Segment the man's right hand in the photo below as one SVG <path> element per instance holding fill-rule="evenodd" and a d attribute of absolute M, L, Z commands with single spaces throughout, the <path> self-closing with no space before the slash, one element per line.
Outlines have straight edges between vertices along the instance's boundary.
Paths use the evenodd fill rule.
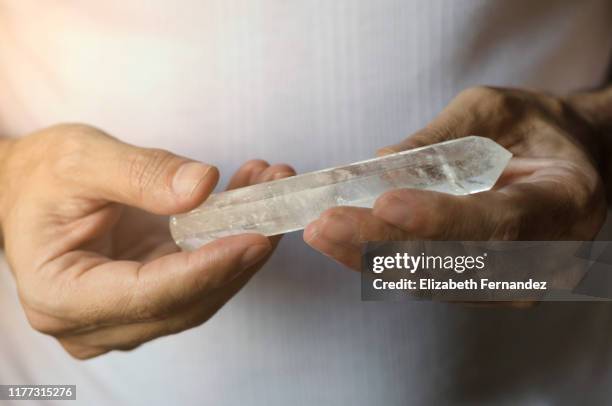
<path fill-rule="evenodd" d="M 169 234 L 166 215 L 187 211 L 197 206 L 210 194 L 218 180 L 218 169 L 159 150 L 139 148 L 122 142 L 94 128 L 83 125 L 60 125 L 3 144 L 4 157 L 0 171 L 0 213 L 6 256 L 16 281 L 20 299 L 29 322 L 37 330 L 55 337 L 71 355 L 81 359 L 93 357 L 115 349 L 128 350 L 157 337 L 174 333 L 202 324 L 247 282 L 270 254 L 275 242 L 254 233 L 220 239 L 192 252 L 179 252 Z M 232 188 L 293 175 L 293 169 L 286 165 L 269 165 L 263 161 L 248 161 L 229 182 Z"/>

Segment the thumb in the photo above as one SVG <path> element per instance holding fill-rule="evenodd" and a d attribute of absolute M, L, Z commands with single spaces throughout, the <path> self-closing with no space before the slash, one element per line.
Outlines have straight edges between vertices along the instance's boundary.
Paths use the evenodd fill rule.
<path fill-rule="evenodd" d="M 512 196 L 496 191 L 488 191 L 472 195 L 456 196 L 432 191 L 411 189 L 397 189 L 382 195 L 377 201 L 373 209 L 373 215 L 404 231 L 409 238 L 440 240 L 512 240 L 517 239 L 522 218 L 536 208 L 528 208 L 526 199 L 522 196 Z"/>
<path fill-rule="evenodd" d="M 101 165 L 86 164 L 89 168 L 86 182 L 96 197 L 140 208 L 155 214 L 166 215 L 187 211 L 198 205 L 212 192 L 219 178 L 218 170 L 213 166 L 193 161 L 164 150 L 138 147 L 109 138 L 103 147 L 98 149 L 96 161 Z"/>
<path fill-rule="evenodd" d="M 472 135 L 478 135 L 479 129 L 473 116 L 462 111 L 457 107 L 455 103 L 451 103 L 448 107 L 444 109 L 441 113 L 423 128 L 414 133 L 398 143 L 381 148 L 377 151 L 377 155 L 381 156 L 410 149 L 422 147 L 441 142 Z"/>

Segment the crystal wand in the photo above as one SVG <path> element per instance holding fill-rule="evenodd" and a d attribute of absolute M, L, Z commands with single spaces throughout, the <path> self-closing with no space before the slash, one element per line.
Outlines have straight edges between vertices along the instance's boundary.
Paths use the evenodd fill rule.
<path fill-rule="evenodd" d="M 191 250 L 217 238 L 244 233 L 258 233 L 268 236 L 275 235 L 302 229 L 328 208 L 343 205 L 365 207 L 372 207 L 376 199 L 386 191 L 397 188 L 413 188 L 462 195 L 485 191 L 492 188 L 513 155 L 491 139 L 475 136 L 470 136 L 423 147 L 413 149 L 343 166 L 326 169 L 211 195 L 201 206 L 189 212 L 170 217 L 170 228 L 173 238 L 182 249 Z"/>

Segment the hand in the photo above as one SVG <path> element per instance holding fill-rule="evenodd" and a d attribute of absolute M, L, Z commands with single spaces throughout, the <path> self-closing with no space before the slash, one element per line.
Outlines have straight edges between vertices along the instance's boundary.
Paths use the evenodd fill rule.
<path fill-rule="evenodd" d="M 193 252 L 179 252 L 169 234 L 166 215 L 190 210 L 202 202 L 213 189 L 218 179 L 217 168 L 185 159 L 161 150 L 139 148 L 121 142 L 93 128 L 82 125 L 60 125 L 11 142 L 2 169 L 0 211 L 7 259 L 17 282 L 19 296 L 28 320 L 36 330 L 56 337 L 70 354 L 81 359 L 93 357 L 115 349 L 128 350 L 157 337 L 174 333 L 202 324 L 248 281 L 270 254 L 275 243 L 260 235 L 248 234 L 219 239 Z M 292 175 L 294 170 L 285 165 L 270 166 L 263 161 L 250 161 L 238 171 L 230 182 L 232 188 Z"/>
<path fill-rule="evenodd" d="M 547 95 L 518 90 L 478 87 L 464 91 L 450 103 L 445 110 L 426 127 L 400 143 L 380 150 L 379 154 L 391 153 L 470 135 L 490 137 L 513 153 L 514 157 L 493 190 L 468 196 L 455 196 L 428 191 L 401 189 L 387 192 L 376 201 L 373 209 L 338 207 L 326 211 L 304 230 L 304 240 L 314 248 L 355 270 L 360 268 L 360 243 L 366 241 L 424 239 L 433 240 L 588 240 L 596 235 L 605 217 L 606 205 L 601 180 L 596 169 L 595 159 L 596 151 L 594 130 L 570 104 Z"/>

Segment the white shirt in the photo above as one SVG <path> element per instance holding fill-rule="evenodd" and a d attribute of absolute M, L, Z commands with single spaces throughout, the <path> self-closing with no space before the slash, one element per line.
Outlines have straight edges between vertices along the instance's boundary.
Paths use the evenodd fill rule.
<path fill-rule="evenodd" d="M 379 147 L 394 143 L 427 123 L 462 89 L 471 85 L 530 86 L 560 93 L 600 84 L 609 61 L 612 42 L 612 3 L 606 0 L 563 1 L 241 0 L 132 0 L 78 1 L 0 0 L 0 134 L 16 136 L 62 121 L 78 121 L 95 125 L 130 143 L 162 148 L 220 166 L 225 179 L 250 157 L 290 163 L 302 172 L 367 158 Z M 270 262 L 246 288 L 205 325 L 174 336 L 158 339 L 130 353 L 112 353 L 84 363 L 71 359 L 53 339 L 30 330 L 17 300 L 14 285 L 8 270 L 0 268 L 0 383 L 43 384 L 77 384 L 78 404 L 343 405 L 383 405 L 478 403 L 535 404 L 612 403 L 611 347 L 612 309 L 606 304 L 543 304 L 532 311 L 469 308 L 441 303 L 361 303 L 359 277 L 309 249 L 298 232 L 286 237 Z"/>

